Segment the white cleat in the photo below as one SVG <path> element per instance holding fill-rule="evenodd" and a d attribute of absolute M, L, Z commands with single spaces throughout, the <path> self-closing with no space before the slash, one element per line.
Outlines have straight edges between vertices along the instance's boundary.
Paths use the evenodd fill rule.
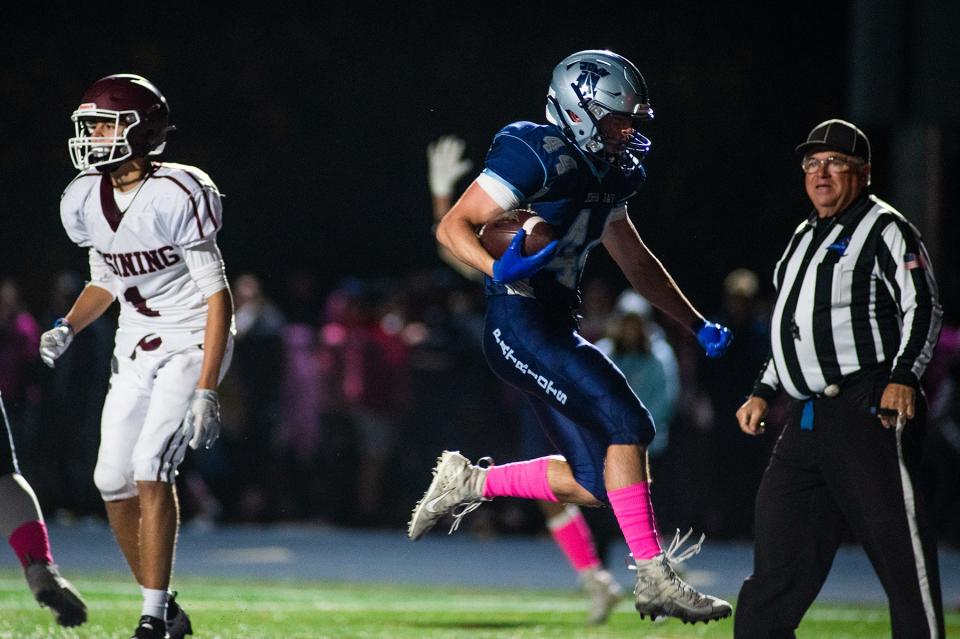
<path fill-rule="evenodd" d="M 732 611 L 731 605 L 722 599 L 701 593 L 685 582 L 676 574 L 674 566 L 686 560 L 700 551 L 704 537 L 703 535 L 696 544 L 677 554 L 678 547 L 689 537 L 690 531 L 681 539 L 678 530 L 669 549 L 648 560 L 638 560 L 629 568 L 636 571 L 635 607 L 643 619 L 648 614 L 653 621 L 660 616 L 676 617 L 685 623 L 707 622 L 729 616 Z"/>
<path fill-rule="evenodd" d="M 82 625 L 87 619 L 87 611 L 85 603 L 79 593 L 69 581 L 61 576 L 56 565 L 39 561 L 29 563 L 25 570 L 26 581 L 37 602 L 42 606 L 50 608 L 58 624 L 67 627 Z"/>
<path fill-rule="evenodd" d="M 452 533 L 458 528 L 463 517 L 480 506 L 483 501 L 487 501 L 482 495 L 487 472 L 493 461 L 488 458 L 482 458 L 478 463 L 487 461 L 489 465 L 485 467 L 474 465 L 457 451 L 444 451 L 438 459 L 433 472 L 433 479 L 425 494 L 414 508 L 408 527 L 408 537 L 412 540 L 418 540 L 431 529 L 445 514 L 453 514 L 454 520 L 448 534 Z"/>
<path fill-rule="evenodd" d="M 589 625 L 597 625 L 605 623 L 611 613 L 622 598 L 622 588 L 607 570 L 600 568 L 593 568 L 582 571 L 579 577 L 582 588 L 588 595 L 591 601 L 588 619 Z"/>

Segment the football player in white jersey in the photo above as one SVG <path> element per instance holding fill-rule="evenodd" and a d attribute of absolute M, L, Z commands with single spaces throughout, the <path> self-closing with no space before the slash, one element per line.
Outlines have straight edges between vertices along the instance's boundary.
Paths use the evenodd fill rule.
<path fill-rule="evenodd" d="M 220 414 L 217 387 L 228 366 L 232 349 L 232 302 L 216 237 L 221 227 L 221 195 L 207 175 L 194 167 L 154 161 L 164 148 L 169 125 L 169 109 L 163 95 L 145 77 L 125 74 L 108 76 L 90 85 L 72 116 L 76 135 L 69 140 L 71 159 L 80 173 L 66 188 L 61 201 L 61 220 L 70 239 L 89 252 L 90 280 L 67 315 L 41 336 L 41 358 L 51 367 L 76 335 L 120 299 L 120 312 L 108 394 L 103 409 L 100 446 L 94 480 L 103 497 L 111 527 L 143 594 L 142 615 L 134 635 L 135 639 L 177 638 L 193 632 L 189 620 L 169 590 L 179 517 L 174 478 L 187 448 L 210 447 L 219 436 Z"/>

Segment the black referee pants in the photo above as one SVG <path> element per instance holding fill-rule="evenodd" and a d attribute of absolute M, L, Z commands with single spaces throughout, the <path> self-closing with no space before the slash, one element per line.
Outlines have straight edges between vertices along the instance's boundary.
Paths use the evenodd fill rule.
<path fill-rule="evenodd" d="M 735 618 L 736 639 L 790 638 L 823 585 L 839 545 L 844 527 L 848 527 L 864 548 L 888 596 L 893 638 L 943 638 L 944 624 L 936 550 L 936 538 L 916 489 L 925 419 L 924 399 L 918 393 L 916 415 L 899 434 L 893 429 L 885 429 L 870 408 L 877 407 L 888 378 L 884 371 L 860 376 L 845 384 L 839 396 L 814 400 L 814 430 L 800 430 L 803 402 L 794 402 L 761 483 L 756 497 L 754 570 L 740 590 Z"/>

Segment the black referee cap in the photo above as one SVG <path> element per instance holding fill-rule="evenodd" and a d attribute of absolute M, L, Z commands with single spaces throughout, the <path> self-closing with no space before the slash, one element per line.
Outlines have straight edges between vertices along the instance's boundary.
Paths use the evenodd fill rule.
<path fill-rule="evenodd" d="M 821 150 L 835 150 L 851 156 L 860 157 L 868 163 L 871 161 L 870 143 L 865 134 L 852 123 L 839 119 L 830 119 L 819 124 L 810 131 L 806 141 L 796 147 L 796 152 L 803 155 Z"/>

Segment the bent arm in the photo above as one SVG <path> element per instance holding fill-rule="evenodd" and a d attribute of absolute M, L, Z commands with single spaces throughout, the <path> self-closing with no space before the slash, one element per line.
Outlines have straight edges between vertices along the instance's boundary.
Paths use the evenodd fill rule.
<path fill-rule="evenodd" d="M 505 210 L 499 205 L 474 180 L 461 197 L 440 221 L 437 227 L 436 236 L 442 248 L 448 250 L 458 261 L 492 277 L 494 259 L 482 246 L 476 234 L 477 228 L 501 215 Z"/>
<path fill-rule="evenodd" d="M 446 248 L 442 244 L 438 244 L 438 252 L 439 256 L 445 263 L 456 271 L 462 276 L 467 279 L 476 281 L 482 279 L 482 274 L 478 271 L 458 259 Z M 448 195 L 434 195 L 432 198 L 432 204 L 435 226 L 440 222 L 452 206 L 452 198 Z"/>
<path fill-rule="evenodd" d="M 650 251 L 643 242 L 629 217 L 624 218 L 608 223 L 601 240 L 611 257 L 618 265 L 633 288 L 656 307 L 693 332 L 697 323 L 704 321 L 703 316 L 690 303 L 661 263 Z"/>

